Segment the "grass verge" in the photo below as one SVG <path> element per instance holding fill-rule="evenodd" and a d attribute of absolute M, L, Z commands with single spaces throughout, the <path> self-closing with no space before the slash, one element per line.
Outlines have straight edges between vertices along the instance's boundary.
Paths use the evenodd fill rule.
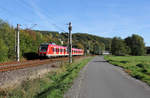
<path fill-rule="evenodd" d="M 73 83 L 74 78 L 77 77 L 78 73 L 93 57 L 88 57 L 84 58 L 80 58 L 80 59 L 75 61 L 70 65 L 65 63 L 59 68 L 55 71 L 51 72 L 44 76 L 33 80 L 28 80 L 28 79 L 22 83 L 23 84 L 16 88 L 15 89 L 9 88 L 5 90 L 1 90 L 0 93 L 0 97 L 5 98 L 3 97 L 12 98 L 63 98 L 63 94 L 70 88 L 72 83 Z"/>
<path fill-rule="evenodd" d="M 141 80 L 145 82 L 150 86 L 150 56 L 104 56 L 104 59 L 108 61 L 110 63 L 116 66 L 118 66 L 124 68 L 125 72 L 126 72 L 133 77 L 137 79 Z"/>
<path fill-rule="evenodd" d="M 91 58 L 87 58 L 77 63 L 72 63 L 74 64 L 68 65 L 66 66 L 66 70 L 64 72 L 60 73 L 56 74 L 58 73 L 53 73 L 50 78 L 52 79 L 53 83 L 45 90 L 37 95 L 36 97 L 41 98 L 63 98 L 63 96 L 64 92 L 68 90 L 68 88 L 70 88 L 73 81 L 76 76 L 77 78 L 78 73 L 81 69 L 82 68 L 93 58 L 89 57 Z"/>

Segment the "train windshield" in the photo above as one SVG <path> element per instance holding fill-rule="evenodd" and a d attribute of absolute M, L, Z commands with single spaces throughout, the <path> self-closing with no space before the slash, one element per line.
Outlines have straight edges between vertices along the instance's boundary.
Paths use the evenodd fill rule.
<path fill-rule="evenodd" d="M 42 52 L 46 52 L 48 47 L 48 45 L 41 45 L 40 48 L 41 53 Z"/>

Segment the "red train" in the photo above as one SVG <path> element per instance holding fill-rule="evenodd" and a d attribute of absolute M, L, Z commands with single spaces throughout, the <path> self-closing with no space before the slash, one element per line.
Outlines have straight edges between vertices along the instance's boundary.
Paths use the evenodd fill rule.
<path fill-rule="evenodd" d="M 56 45 L 52 43 L 44 43 L 40 45 L 38 52 L 39 56 L 51 58 L 52 57 L 64 56 L 68 56 L 69 54 L 67 48 L 67 47 Z M 72 54 L 73 56 L 77 55 L 75 56 L 79 55 L 83 55 L 84 53 L 85 52 L 81 49 L 72 48 Z"/>

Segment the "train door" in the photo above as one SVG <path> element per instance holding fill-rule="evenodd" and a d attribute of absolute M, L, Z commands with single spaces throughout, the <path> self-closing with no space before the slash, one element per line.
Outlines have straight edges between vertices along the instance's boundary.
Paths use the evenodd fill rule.
<path fill-rule="evenodd" d="M 56 55 L 56 47 L 53 47 L 53 55 Z"/>

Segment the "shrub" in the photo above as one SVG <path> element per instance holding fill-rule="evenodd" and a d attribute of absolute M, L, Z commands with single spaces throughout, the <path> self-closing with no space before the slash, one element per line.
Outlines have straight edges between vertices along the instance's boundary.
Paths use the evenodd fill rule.
<path fill-rule="evenodd" d="M 142 64 L 138 64 L 135 66 L 141 67 L 139 68 L 144 68 L 144 65 Z"/>

